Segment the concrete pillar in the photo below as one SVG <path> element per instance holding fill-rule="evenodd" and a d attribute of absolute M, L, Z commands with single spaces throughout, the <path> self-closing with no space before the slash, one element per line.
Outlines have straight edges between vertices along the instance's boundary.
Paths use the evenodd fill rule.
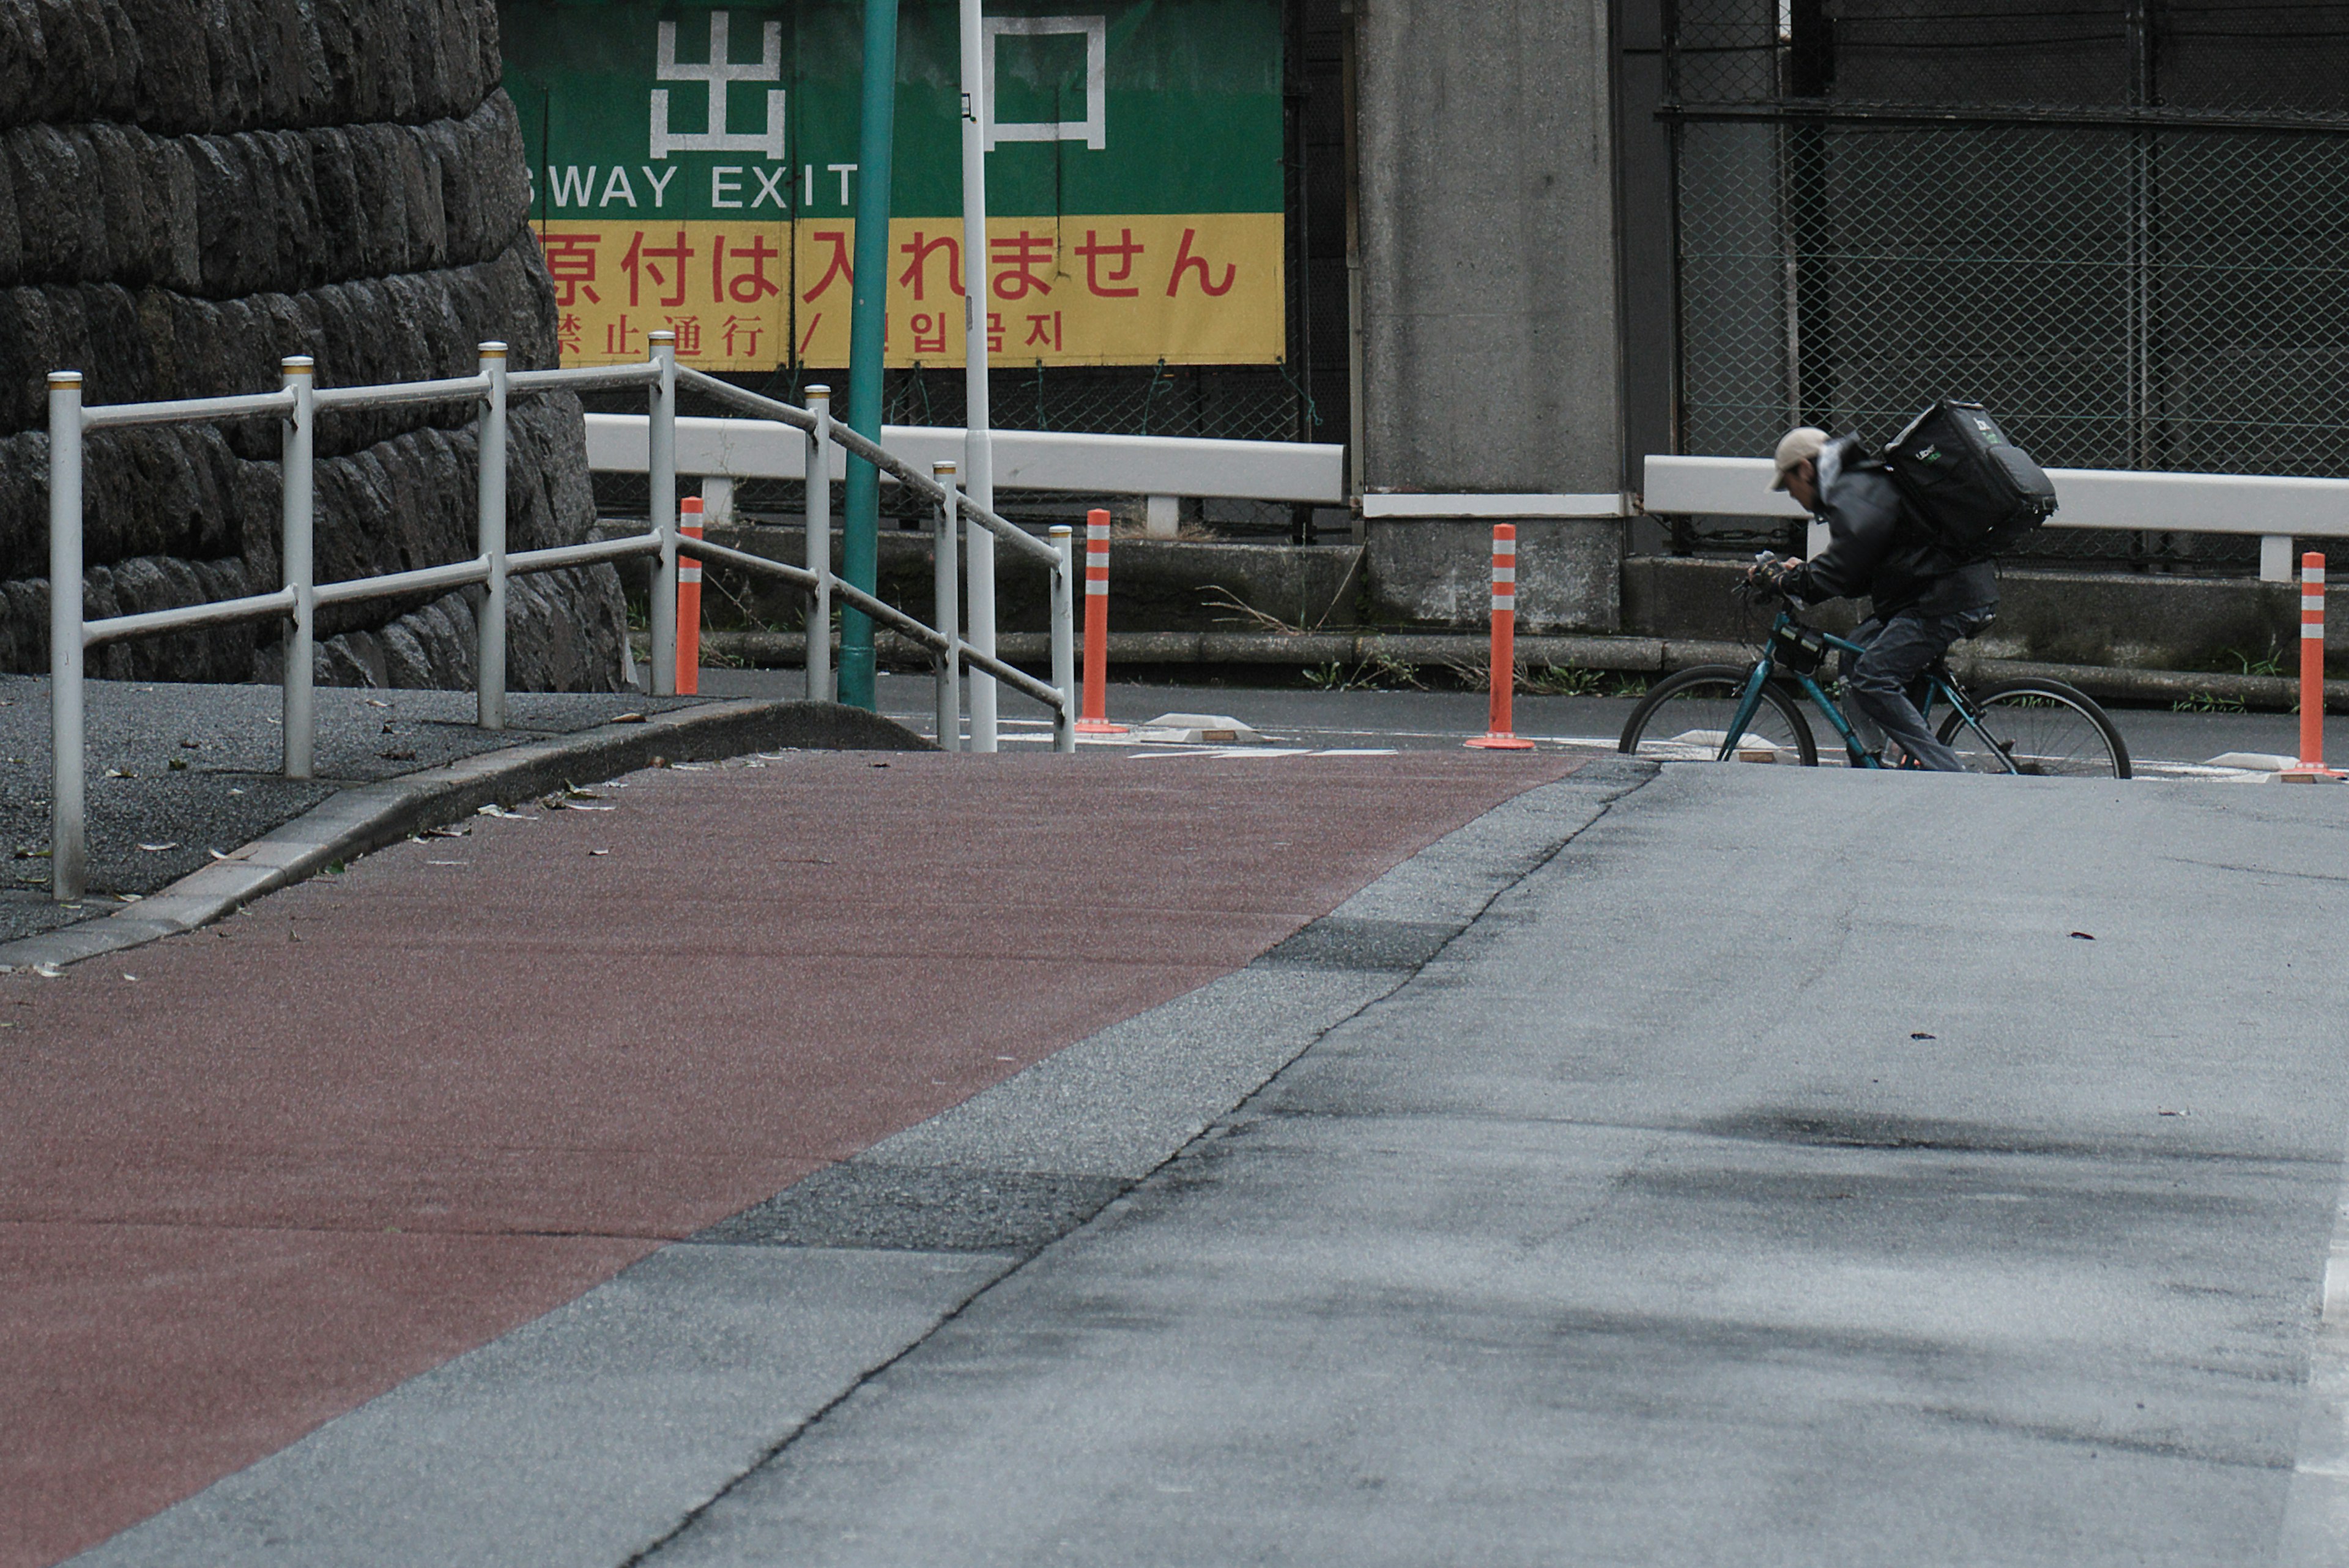
<path fill-rule="evenodd" d="M 1608 0 L 1559 0 L 1531 6 L 1490 0 L 1359 0 L 1357 120 L 1362 264 L 1364 484 L 1372 491 L 1590 493 L 1637 488 L 1620 469 L 1621 402 L 1617 323 L 1616 231 Z"/>

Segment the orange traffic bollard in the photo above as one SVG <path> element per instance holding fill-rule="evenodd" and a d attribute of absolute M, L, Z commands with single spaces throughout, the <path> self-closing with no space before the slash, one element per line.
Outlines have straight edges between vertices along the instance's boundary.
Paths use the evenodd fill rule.
<path fill-rule="evenodd" d="M 678 574 L 677 664 L 676 691 L 682 695 L 698 695 L 702 564 L 680 551 Z M 702 499 L 689 496 L 680 504 L 680 534 L 687 538 L 698 540 L 704 536 Z"/>
<path fill-rule="evenodd" d="M 1492 563 L 1492 598 L 1488 733 L 1464 742 L 1468 748 L 1495 750 L 1534 750 L 1534 742 L 1515 736 L 1512 730 L 1515 668 L 1514 636 L 1516 585 L 1516 527 L 1512 524 L 1495 524 Z"/>
<path fill-rule="evenodd" d="M 2321 553 L 2308 552 L 2302 556 L 2302 585 L 2299 763 L 2280 775 L 2289 781 L 2301 782 L 2338 779 L 2343 775 L 2325 766 L 2323 757 L 2324 693 L 2324 628 L 2325 558 Z"/>
<path fill-rule="evenodd" d="M 1106 734 L 1124 733 L 1127 727 L 1106 721 L 1105 694 L 1107 655 L 1107 601 L 1109 575 L 1110 513 L 1101 508 L 1088 512 L 1084 582 L 1085 600 L 1083 692 L 1081 715 L 1075 727 L 1081 733 Z"/>

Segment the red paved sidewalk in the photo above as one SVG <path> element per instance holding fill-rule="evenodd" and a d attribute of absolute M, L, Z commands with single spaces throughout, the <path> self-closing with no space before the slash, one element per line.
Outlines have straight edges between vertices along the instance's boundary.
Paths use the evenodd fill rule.
<path fill-rule="evenodd" d="M 569 1300 L 666 1241 L 688 1234 L 1098 1030 L 1238 967 L 1402 858 L 1519 791 L 1573 770 L 1570 758 L 1422 754 L 1245 760 L 797 754 L 756 768 L 637 774 L 591 810 L 477 822 L 471 836 L 407 844 L 268 900 L 220 927 L 67 971 L 0 981 L 0 1568 L 47 1563 L 109 1535 L 397 1384 Z"/>

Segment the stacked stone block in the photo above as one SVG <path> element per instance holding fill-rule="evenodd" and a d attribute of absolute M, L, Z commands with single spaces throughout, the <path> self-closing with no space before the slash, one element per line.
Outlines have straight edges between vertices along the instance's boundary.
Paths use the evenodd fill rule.
<path fill-rule="evenodd" d="M 283 356 L 314 355 L 321 388 L 471 374 L 481 339 L 507 340 L 515 369 L 554 364 L 553 291 L 528 227 L 529 183 L 516 113 L 501 88 L 494 0 L 0 0 L 0 670 L 47 669 L 47 372 L 81 369 L 89 404 L 223 395 L 275 388 Z M 275 421 L 94 432 L 86 450 L 86 613 L 98 618 L 270 589 L 278 585 L 280 489 Z M 474 554 L 475 441 L 470 409 L 452 406 L 322 415 L 317 440 L 316 575 L 326 581 L 464 559 Z M 518 689 L 606 689 L 617 682 L 626 622 L 616 573 L 599 566 L 514 581 L 509 678 Z M 321 612 L 318 678 L 345 684 L 466 685 L 473 669 L 471 607 L 461 595 L 358 604 Z M 510 549 L 578 542 L 594 523 L 576 400 L 536 395 L 513 400 L 507 469 Z M 235 680 L 274 677 L 280 652 L 276 628 L 248 626 L 113 646 L 93 656 L 93 673 L 119 678 Z"/>

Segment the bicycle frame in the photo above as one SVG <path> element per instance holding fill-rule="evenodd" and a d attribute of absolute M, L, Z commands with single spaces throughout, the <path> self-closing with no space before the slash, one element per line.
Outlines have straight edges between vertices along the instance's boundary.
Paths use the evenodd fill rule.
<path fill-rule="evenodd" d="M 1777 633 L 1794 627 L 1811 631 L 1789 610 L 1780 610 L 1748 679 L 1742 701 L 1726 732 L 1716 761 L 1730 761 L 1737 741 L 1758 711 L 1764 689 L 1776 673 L 1774 652 Z M 1937 698 L 1948 703 L 2011 774 L 2021 774 L 2022 769 L 2008 753 L 1982 726 L 1978 713 L 1961 691 L 1937 668 L 1928 672 L 1929 688 L 1919 711 L 1929 722 Z M 1887 765 L 1860 743 L 1856 729 L 1824 687 L 1810 674 L 1795 670 L 1790 676 L 1843 740 L 1851 767 L 1882 768 Z M 1865 651 L 1866 646 L 1826 631 L 1817 631 L 1830 649 L 1857 655 Z"/>

